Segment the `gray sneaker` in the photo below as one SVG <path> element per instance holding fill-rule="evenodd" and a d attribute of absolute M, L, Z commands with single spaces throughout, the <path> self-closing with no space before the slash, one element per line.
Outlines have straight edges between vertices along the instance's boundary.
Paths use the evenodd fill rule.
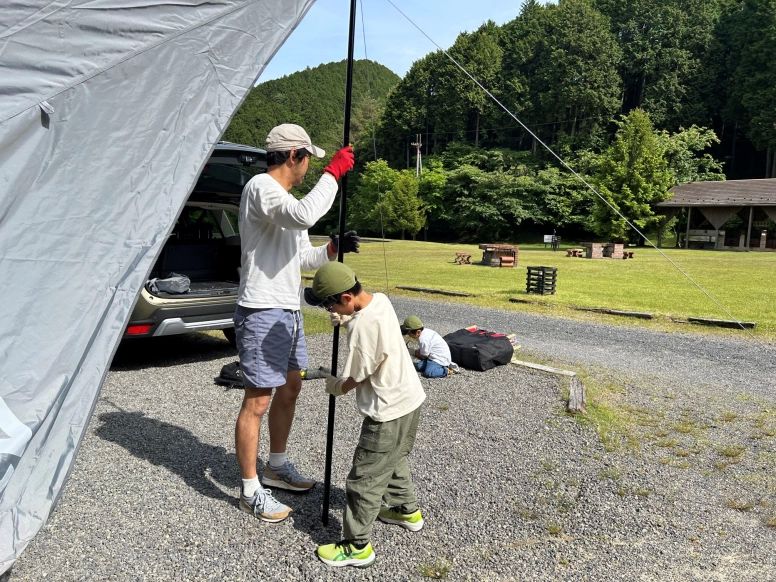
<path fill-rule="evenodd" d="M 241 493 L 239 505 L 241 510 L 252 514 L 263 521 L 274 523 L 280 522 L 287 518 L 291 512 L 291 508 L 276 500 L 269 489 L 265 489 L 259 488 L 252 497 L 247 497 Z"/>
<path fill-rule="evenodd" d="M 270 486 L 296 492 L 306 492 L 313 488 L 315 481 L 302 476 L 290 461 L 286 461 L 284 465 L 280 467 L 273 467 L 267 463 L 264 467 L 262 475 L 261 483 L 266 486 Z"/>

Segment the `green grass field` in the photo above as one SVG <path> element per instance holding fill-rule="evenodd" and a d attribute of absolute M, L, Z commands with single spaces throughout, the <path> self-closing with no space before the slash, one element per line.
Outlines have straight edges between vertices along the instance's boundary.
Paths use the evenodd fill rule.
<path fill-rule="evenodd" d="M 360 255 L 348 254 L 345 259 L 369 290 L 387 291 L 394 295 L 421 296 L 416 292 L 397 290 L 396 286 L 411 286 L 472 293 L 475 297 L 455 298 L 438 295 L 428 296 L 438 300 L 467 303 L 498 309 L 534 312 L 672 330 L 724 333 L 751 338 L 750 334 L 741 330 L 722 330 L 672 322 L 671 318 L 698 317 L 757 322 L 753 335 L 763 339 L 776 339 L 776 253 L 663 249 L 664 253 L 704 289 L 715 297 L 723 307 L 717 305 L 653 248 L 635 248 L 633 260 L 589 259 L 567 257 L 564 249 L 554 252 L 541 245 L 520 245 L 517 268 L 495 268 L 479 265 L 456 265 L 453 260 L 457 251 L 471 251 L 473 262 L 481 260 L 482 252 L 476 245 L 429 243 L 409 241 L 363 242 Z M 526 266 L 554 266 L 558 268 L 557 293 L 551 296 L 529 295 L 525 292 Z M 656 319 L 647 321 L 577 311 L 574 307 L 602 308 L 653 313 Z M 511 303 L 510 298 L 527 299 L 536 303 Z"/>

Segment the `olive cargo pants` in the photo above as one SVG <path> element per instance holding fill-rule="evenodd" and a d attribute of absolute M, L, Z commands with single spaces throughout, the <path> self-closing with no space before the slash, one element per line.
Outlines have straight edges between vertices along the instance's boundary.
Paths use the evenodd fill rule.
<path fill-rule="evenodd" d="M 408 456 L 414 444 L 420 417 L 420 407 L 414 411 L 397 419 L 386 422 L 377 422 L 368 417 L 363 420 L 359 442 L 355 452 L 352 467 L 346 481 L 346 494 L 347 504 L 344 515 L 343 528 L 343 538 L 358 543 L 369 542 L 372 527 L 382 505 L 401 507 L 402 512 L 411 513 L 419 509 L 408 463 Z"/>

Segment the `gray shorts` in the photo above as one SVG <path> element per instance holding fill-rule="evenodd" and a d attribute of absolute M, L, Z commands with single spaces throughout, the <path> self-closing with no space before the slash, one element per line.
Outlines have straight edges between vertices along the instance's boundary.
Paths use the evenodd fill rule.
<path fill-rule="evenodd" d="M 241 368 L 245 386 L 255 388 L 273 388 L 285 385 L 288 371 L 306 369 L 308 365 L 307 353 L 301 312 L 276 308 L 262 309 L 249 308 L 238 305 L 234 317 L 234 324 Z"/>

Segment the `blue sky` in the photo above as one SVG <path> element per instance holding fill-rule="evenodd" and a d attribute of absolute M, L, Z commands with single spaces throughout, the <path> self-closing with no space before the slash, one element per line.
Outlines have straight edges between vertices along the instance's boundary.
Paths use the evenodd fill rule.
<path fill-rule="evenodd" d="M 350 1 L 346 0 L 317 0 L 259 78 L 259 83 L 324 63 L 346 59 Z M 354 56 L 358 59 L 367 57 L 386 66 L 402 77 L 408 71 L 413 62 L 437 48 L 385 0 L 359 0 Z M 474 30 L 489 19 L 502 24 L 517 17 L 522 0 L 391 0 L 442 48 L 449 48 L 460 32 Z M 365 44 L 360 10 L 363 4 Z"/>

